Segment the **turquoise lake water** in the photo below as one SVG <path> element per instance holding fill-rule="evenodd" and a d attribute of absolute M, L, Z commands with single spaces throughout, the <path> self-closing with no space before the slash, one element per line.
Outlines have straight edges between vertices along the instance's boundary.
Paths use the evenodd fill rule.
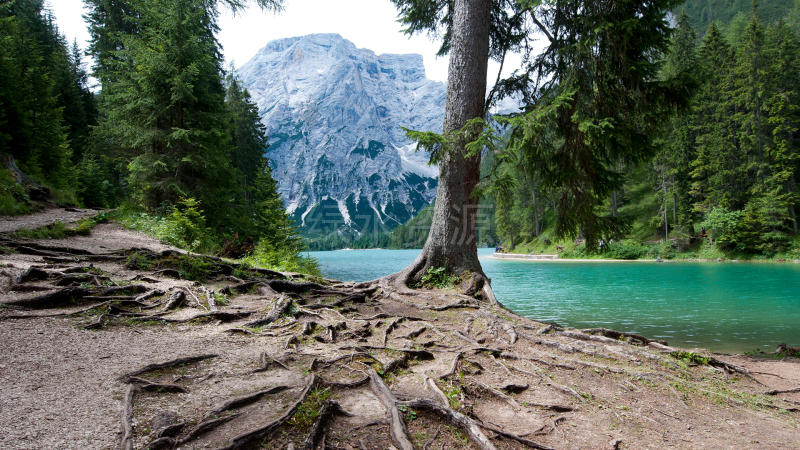
<path fill-rule="evenodd" d="M 683 347 L 701 347 L 723 352 L 743 352 L 758 349 L 772 351 L 781 341 L 796 346 L 800 345 L 800 264 L 721 263 L 658 263 L 632 262 L 610 263 L 506 261 L 490 258 L 494 249 L 480 249 L 479 253 L 484 270 L 491 279 L 498 300 L 519 314 L 543 321 L 552 321 L 574 327 L 605 327 L 667 340 L 670 344 Z M 326 276 L 340 280 L 365 281 L 398 271 L 414 260 L 420 250 L 344 250 L 327 252 L 311 252 L 310 255 L 318 259 Z"/>

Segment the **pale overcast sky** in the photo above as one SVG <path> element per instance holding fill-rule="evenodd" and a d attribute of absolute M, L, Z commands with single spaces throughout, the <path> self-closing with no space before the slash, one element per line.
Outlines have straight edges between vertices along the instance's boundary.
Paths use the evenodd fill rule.
<path fill-rule="evenodd" d="M 415 53 L 423 55 L 427 78 L 439 81 L 447 81 L 447 57 L 435 57 L 439 46 L 423 34 L 409 37 L 401 32 L 401 25 L 396 21 L 397 12 L 390 0 L 285 0 L 285 9 L 279 13 L 264 12 L 253 6 L 234 17 L 227 8 L 223 8 L 219 24 L 221 29 L 218 38 L 222 45 L 227 64 L 233 62 L 237 68 L 245 63 L 271 40 L 315 33 L 337 33 L 354 43 L 357 47 L 369 49 L 378 54 L 387 53 Z M 82 18 L 84 12 L 82 0 L 47 0 L 60 29 L 70 43 L 75 38 L 84 50 L 89 37 L 86 25 Z M 498 65 L 491 61 L 488 77 L 491 85 L 494 81 Z M 513 63 L 506 66 L 513 68 Z"/>

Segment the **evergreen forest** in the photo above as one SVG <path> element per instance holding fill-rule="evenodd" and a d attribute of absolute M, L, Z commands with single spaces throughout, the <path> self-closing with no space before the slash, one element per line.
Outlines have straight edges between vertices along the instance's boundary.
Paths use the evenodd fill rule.
<path fill-rule="evenodd" d="M 299 255 L 302 251 L 349 247 L 419 248 L 425 241 L 432 213 L 430 208 L 390 233 L 360 236 L 338 233 L 306 239 L 286 215 L 264 151 L 269 143 L 257 109 L 233 70 L 224 68 L 221 48 L 216 38 L 219 7 L 243 8 L 239 0 L 86 0 L 91 40 L 87 53 L 65 40 L 43 0 L 4 0 L 0 12 L 0 215 L 25 214 L 48 202 L 63 206 L 114 208 L 118 221 L 186 249 L 247 258 L 253 263 L 290 270 L 315 271 L 314 262 Z M 553 163 L 559 145 L 588 131 L 560 129 L 558 116 L 568 94 L 581 95 L 580 83 L 570 92 L 563 83 L 550 111 L 538 110 L 535 127 L 530 113 L 546 94 L 524 99 L 520 114 L 493 117 L 493 135 L 484 141 L 477 243 L 518 252 L 559 252 L 562 256 L 651 257 L 800 257 L 798 230 L 800 150 L 800 3 L 796 0 L 768 2 L 689 0 L 674 10 L 671 47 L 652 76 L 673 87 L 670 111 L 648 111 L 643 99 L 640 118 L 660 114 L 655 146 L 638 155 L 635 142 L 614 142 L 629 153 L 610 154 L 602 161 L 603 183 L 583 185 L 587 203 L 573 196 Z M 526 130 L 536 132 L 550 147 L 525 137 Z M 276 10 L 281 2 L 261 0 L 258 6 Z"/>
<path fill-rule="evenodd" d="M 185 249 L 247 258 L 251 263 L 289 270 L 316 271 L 314 262 L 299 255 L 303 244 L 285 212 L 265 155 L 267 137 L 254 103 L 233 72 L 224 70 L 220 44 L 216 39 L 219 4 L 202 0 L 86 0 L 91 38 L 89 53 L 94 63 L 89 70 L 77 45 L 66 43 L 43 0 L 10 0 L 0 5 L 0 155 L 5 159 L 0 174 L 0 215 L 30 213 L 42 199 L 63 206 L 117 208 L 118 221 Z M 89 86 L 89 72 L 100 83 L 96 90 Z M 242 2 L 227 1 L 227 7 L 242 8 Z M 270 1 L 260 1 L 261 7 L 276 7 Z"/>
<path fill-rule="evenodd" d="M 800 256 L 798 241 L 798 170 L 800 166 L 800 44 L 796 30 L 782 20 L 767 23 L 761 19 L 760 9 L 751 9 L 746 26 L 731 39 L 726 36 L 720 23 L 712 22 L 706 31 L 695 32 L 688 11 L 698 14 L 697 2 L 689 2 L 678 17 L 669 52 L 660 75 L 664 79 L 682 79 L 687 89 L 687 104 L 678 106 L 660 131 L 654 156 L 637 164 L 608 161 L 624 178 L 598 206 L 598 215 L 619 225 L 616 230 L 599 237 L 599 249 L 581 244 L 584 229 L 568 229 L 566 235 L 577 239 L 561 240 L 557 228 L 561 193 L 542 181 L 542 166 L 518 149 L 509 148 L 496 168 L 506 182 L 495 191 L 497 232 L 505 246 L 520 252 L 557 251 L 568 256 L 588 256 L 593 253 L 615 258 L 670 257 L 747 257 L 758 256 L 794 258 Z"/>

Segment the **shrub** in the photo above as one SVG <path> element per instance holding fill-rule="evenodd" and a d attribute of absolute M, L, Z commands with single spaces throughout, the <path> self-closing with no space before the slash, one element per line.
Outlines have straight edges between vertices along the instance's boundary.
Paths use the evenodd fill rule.
<path fill-rule="evenodd" d="M 162 242 L 194 252 L 212 252 L 216 248 L 215 237 L 212 230 L 206 226 L 206 221 L 199 202 L 191 198 L 180 200 L 179 204 L 168 209 L 168 215 L 162 216 L 155 216 L 139 211 L 130 205 L 126 205 L 119 209 L 116 215 L 117 220 L 126 227 L 141 231 L 156 238 Z"/>
<path fill-rule="evenodd" d="M 293 246 L 285 246 L 275 245 L 266 239 L 261 239 L 256 245 L 252 253 L 241 260 L 246 264 L 256 267 L 261 267 L 279 271 L 297 272 L 314 275 L 320 275 L 319 265 L 316 259 L 309 256 L 304 256 Z"/>
<path fill-rule="evenodd" d="M 424 287 L 435 288 L 442 289 L 452 287 L 460 282 L 460 278 L 455 275 L 449 274 L 444 267 L 430 267 L 420 280 L 420 285 Z"/>
<path fill-rule="evenodd" d="M 649 250 L 647 246 L 638 241 L 626 239 L 626 240 L 611 242 L 604 246 L 604 256 L 611 259 L 621 259 L 630 260 L 643 258 L 649 256 Z"/>
<path fill-rule="evenodd" d="M 27 213 L 31 211 L 31 209 L 28 196 L 24 189 L 14 178 L 9 170 L 2 168 L 0 171 L 0 215 L 15 215 Z"/>
<path fill-rule="evenodd" d="M 714 208 L 706 215 L 705 219 L 700 225 L 707 230 L 711 237 L 721 249 L 732 250 L 736 248 L 741 236 L 741 228 L 744 212 L 740 211 L 729 211 L 724 208 Z"/>

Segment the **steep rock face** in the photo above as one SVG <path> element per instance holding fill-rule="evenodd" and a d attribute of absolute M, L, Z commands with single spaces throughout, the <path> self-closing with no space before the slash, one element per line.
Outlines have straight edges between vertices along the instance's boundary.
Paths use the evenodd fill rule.
<path fill-rule="evenodd" d="M 376 55 L 371 50 L 358 49 L 350 42 L 335 34 L 317 34 L 272 41 L 238 71 L 259 107 L 270 138 L 267 153 L 289 213 L 311 234 L 327 233 L 336 230 L 367 232 L 389 229 L 408 220 L 434 199 L 438 169 L 426 165 L 428 155 L 414 152 L 414 145 L 406 138 L 402 128 L 441 132 L 446 89 L 443 83 L 426 80 L 421 55 Z"/>

